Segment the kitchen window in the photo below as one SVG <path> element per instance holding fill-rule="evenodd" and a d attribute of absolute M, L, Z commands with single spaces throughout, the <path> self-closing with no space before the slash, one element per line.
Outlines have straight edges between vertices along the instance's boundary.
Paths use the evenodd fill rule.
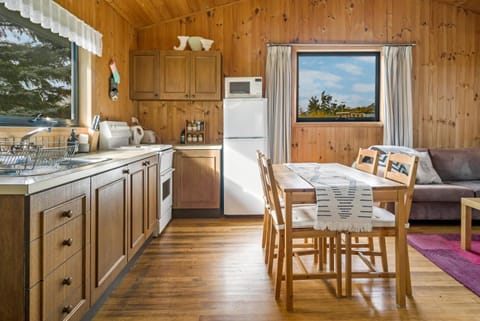
<path fill-rule="evenodd" d="M 319 51 L 296 51 L 296 122 L 357 122 L 361 121 L 378 122 L 380 118 L 379 112 L 380 96 L 380 50 L 341 50 Z"/>
<path fill-rule="evenodd" d="M 18 12 L 11 11 L 0 5 L 0 126 L 73 126 L 78 125 L 77 70 L 78 58 L 76 45 L 68 40 L 41 27 L 20 16 Z"/>

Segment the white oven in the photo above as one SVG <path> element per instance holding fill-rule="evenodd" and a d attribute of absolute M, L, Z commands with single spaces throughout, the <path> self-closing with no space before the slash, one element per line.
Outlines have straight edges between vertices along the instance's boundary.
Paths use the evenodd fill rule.
<path fill-rule="evenodd" d="M 174 150 L 170 149 L 165 151 L 161 151 L 159 154 L 159 164 L 160 178 L 158 204 L 158 230 L 155 236 L 159 235 L 170 221 L 172 217 L 173 195 L 173 158 Z"/>

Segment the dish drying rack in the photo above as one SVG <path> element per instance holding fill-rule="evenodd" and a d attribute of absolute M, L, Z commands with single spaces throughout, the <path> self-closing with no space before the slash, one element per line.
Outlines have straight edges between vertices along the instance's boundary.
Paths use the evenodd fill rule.
<path fill-rule="evenodd" d="M 60 145 L 56 143 L 47 144 L 47 145 L 31 143 L 20 143 L 13 141 L 4 140 L 0 142 L 0 171 L 10 171 L 14 170 L 18 171 L 27 170 L 32 170 L 38 166 L 56 166 L 62 161 L 69 159 L 75 154 L 75 146 Z"/>

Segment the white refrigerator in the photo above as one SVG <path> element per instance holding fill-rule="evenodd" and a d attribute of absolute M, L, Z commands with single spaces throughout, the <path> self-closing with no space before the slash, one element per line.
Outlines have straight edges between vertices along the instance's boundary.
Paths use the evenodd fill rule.
<path fill-rule="evenodd" d="M 264 205 L 263 200 L 263 194 L 255 151 L 259 150 L 268 155 L 267 132 L 267 98 L 233 98 L 224 100 L 224 139 L 223 143 L 224 157 L 223 187 L 224 191 L 224 215 L 256 215 L 263 214 Z"/>

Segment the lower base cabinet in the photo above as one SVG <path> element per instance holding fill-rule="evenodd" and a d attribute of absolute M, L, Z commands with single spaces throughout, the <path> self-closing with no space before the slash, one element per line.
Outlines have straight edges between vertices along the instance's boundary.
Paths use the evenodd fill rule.
<path fill-rule="evenodd" d="M 173 205 L 173 209 L 211 209 L 220 207 L 220 154 L 220 150 L 216 149 L 187 149 L 183 148 L 176 151 L 174 158 L 174 182 Z"/>
<path fill-rule="evenodd" d="M 157 206 L 158 170 L 157 155 L 96 175 L 30 195 L 0 195 L 0 255 L 6 264 L 0 264 L 0 321 L 80 321 L 112 283 L 133 256 L 147 240 L 157 223 L 152 213 L 156 213 Z"/>
<path fill-rule="evenodd" d="M 91 285 L 92 301 L 98 300 L 99 298 L 127 264 L 127 230 L 128 184 L 127 167 L 121 167 L 92 177 L 92 236 L 91 240 L 92 248 L 91 275 Z"/>

